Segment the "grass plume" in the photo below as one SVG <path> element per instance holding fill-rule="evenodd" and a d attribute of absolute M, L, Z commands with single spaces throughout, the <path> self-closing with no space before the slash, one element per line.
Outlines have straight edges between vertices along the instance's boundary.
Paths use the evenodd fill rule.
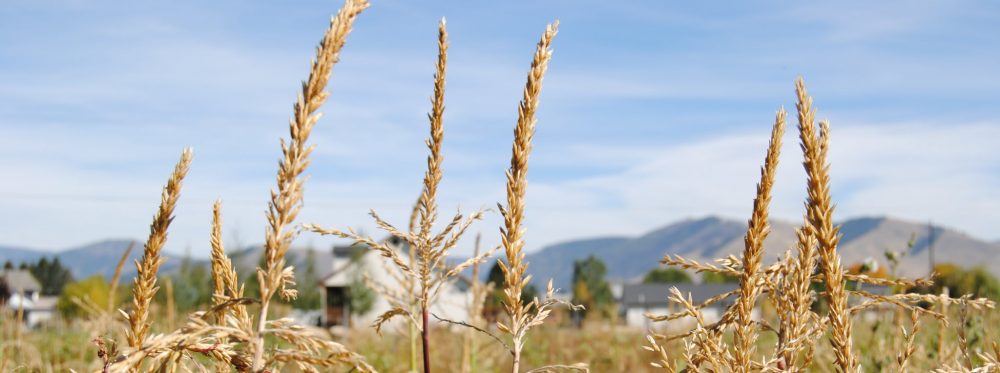
<path fill-rule="evenodd" d="M 836 363 L 842 372 L 855 372 L 858 362 L 851 350 L 852 327 L 850 317 L 847 312 L 847 293 L 840 259 L 837 249 L 839 242 L 839 227 L 835 227 L 833 223 L 834 206 L 831 200 L 829 168 L 827 157 L 829 145 L 829 123 L 823 121 L 817 134 L 814 122 L 800 122 L 800 138 L 808 181 L 807 220 L 818 244 L 818 251 L 820 258 L 820 267 L 827 287 L 826 298 L 830 306 L 831 340 L 836 353 Z M 796 89 L 801 100 L 811 101 L 805 87 L 804 81 L 800 78 L 796 83 Z"/>
<path fill-rule="evenodd" d="M 309 156 L 313 147 L 306 144 L 312 129 L 320 117 L 317 111 L 329 95 L 325 90 L 332 70 L 355 19 L 369 4 L 364 0 L 347 0 L 330 25 L 319 46 L 308 79 L 304 82 L 289 125 L 290 140 L 281 142 L 282 157 L 277 174 L 277 188 L 272 191 L 267 215 L 268 225 L 265 235 L 264 264 L 256 270 L 260 288 L 260 299 L 243 298 L 243 288 L 221 242 L 221 203 L 217 201 L 213 208 L 211 243 L 212 248 L 213 306 L 210 310 L 192 313 L 182 327 L 167 334 L 148 335 L 148 306 L 155 291 L 156 274 L 163 259 L 159 254 L 162 247 L 183 176 L 190 162 L 190 151 L 185 151 L 163 194 L 163 201 L 154 221 L 142 261 L 138 262 L 139 272 L 134 289 L 135 299 L 132 313 L 127 315 L 130 326 L 127 334 L 130 350 L 117 358 L 114 363 L 132 369 L 148 364 L 149 369 L 171 371 L 182 367 L 187 370 L 186 362 L 204 368 L 198 360 L 191 358 L 193 353 L 203 355 L 218 363 L 215 369 L 259 372 L 270 371 L 286 364 L 293 364 L 302 370 L 315 371 L 317 367 L 348 365 L 362 372 L 374 371 L 362 358 L 335 342 L 309 332 L 289 319 L 268 320 L 268 308 L 276 294 L 287 300 L 295 297 L 293 268 L 285 265 L 285 255 L 297 231 L 291 227 L 302 206 L 303 174 L 309 163 Z M 260 315 L 254 320 L 247 314 L 245 306 L 250 303 L 260 303 Z M 280 340 L 292 347 L 265 346 L 267 336 Z"/>
<path fill-rule="evenodd" d="M 524 231 L 523 224 L 525 205 L 525 195 L 527 184 L 528 161 L 532 148 L 532 140 L 535 130 L 536 116 L 543 79 L 552 55 L 551 44 L 558 30 L 558 21 L 547 26 L 537 46 L 519 107 L 517 123 L 515 127 L 510 168 L 506 172 L 507 184 L 506 188 L 507 196 L 506 206 L 498 205 L 504 222 L 501 232 L 502 245 L 506 254 L 507 263 L 499 262 L 504 276 L 504 308 L 509 318 L 509 324 L 497 323 L 498 328 L 512 337 L 512 372 L 516 373 L 520 371 L 521 354 L 526 340 L 528 330 L 533 326 L 541 324 L 550 311 L 546 308 L 546 303 L 540 303 L 536 300 L 525 305 L 521 298 L 523 291 L 530 281 L 530 276 L 525 275 L 528 265 L 524 260 Z M 548 296 L 553 295 L 550 280 Z"/>
<path fill-rule="evenodd" d="M 807 177 L 807 196 L 804 224 L 796 231 L 798 256 L 793 256 L 790 251 L 770 266 L 762 267 L 763 242 L 768 232 L 767 209 L 779 152 L 785 113 L 778 111 L 747 231 L 742 259 L 731 256 L 716 260 L 717 264 L 703 263 L 677 256 L 667 255 L 660 262 L 699 272 L 715 273 L 740 279 L 739 290 L 719 294 L 697 305 L 674 289 L 669 301 L 682 306 L 683 310 L 663 315 L 647 313 L 646 317 L 654 323 L 689 318 L 696 320 L 695 329 L 672 335 L 651 334 L 645 349 L 655 354 L 652 366 L 669 371 L 676 367 L 661 343 L 679 340 L 684 342 L 683 361 L 688 368 L 745 372 L 756 371 L 804 371 L 819 366 L 836 366 L 839 371 L 856 372 L 862 364 L 853 348 L 852 316 L 887 305 L 895 310 L 911 312 L 912 329 L 898 328 L 902 335 L 901 351 L 891 363 L 905 370 L 916 352 L 915 342 L 921 316 L 930 316 L 945 324 L 947 316 L 923 305 L 930 304 L 955 304 L 978 310 L 994 308 L 994 303 L 990 300 L 907 293 L 884 295 L 845 286 L 849 282 L 900 289 L 931 286 L 931 279 L 878 278 L 861 274 L 844 273 L 838 253 L 839 231 L 833 224 L 828 155 L 830 130 L 827 121 L 816 126 L 814 108 L 801 78 L 796 84 L 799 133 Z M 774 323 L 752 318 L 756 298 L 764 294 L 773 307 L 776 319 Z M 710 323 L 701 315 L 703 309 L 735 294 L 736 303 L 726 307 L 716 322 Z M 767 348 L 770 352 L 761 357 L 756 351 L 760 332 L 774 332 L 777 338 L 774 345 Z M 820 295 L 811 287 L 815 283 L 826 284 L 826 290 L 820 293 L 831 311 L 822 316 L 813 310 Z M 825 335 L 829 335 L 830 346 L 820 354 L 824 346 L 815 343 Z M 727 348 L 726 331 L 733 329 L 732 345 Z M 964 366 L 972 366 L 967 357 Z M 848 297 L 853 297 L 854 303 L 848 303 Z"/>
<path fill-rule="evenodd" d="M 194 154 L 191 149 L 185 149 L 182 154 L 161 194 L 161 202 L 150 226 L 150 233 L 145 244 L 142 258 L 136 262 L 137 274 L 134 280 L 132 310 L 126 316 L 129 326 L 126 334 L 129 347 L 134 348 L 139 348 L 149 331 L 150 326 L 148 321 L 150 305 L 154 296 L 158 290 L 157 284 L 157 275 L 160 265 L 164 262 L 161 252 L 166 242 L 168 228 L 173 219 L 173 213 L 180 195 L 183 180 L 187 173 Z"/>
<path fill-rule="evenodd" d="M 734 371 L 747 373 L 754 351 L 754 342 L 756 338 L 756 328 L 751 316 L 757 297 L 763 288 L 757 284 L 763 253 L 763 244 L 770 230 L 768 219 L 768 210 L 778 163 L 784 130 L 786 113 L 782 108 L 777 113 L 763 167 L 761 169 L 761 176 L 753 206 L 753 212 L 748 224 L 748 228 L 744 241 L 745 246 L 742 261 L 743 268 L 740 278 L 740 285 L 736 307 L 737 317 L 737 327 L 735 333 L 735 358 Z"/>
<path fill-rule="evenodd" d="M 398 301 L 393 308 L 378 317 L 374 326 L 379 331 L 384 323 L 398 316 L 407 317 L 411 323 L 411 327 L 420 333 L 422 349 L 422 364 L 424 373 L 431 372 L 430 308 L 445 285 L 465 269 L 480 263 L 490 256 L 496 249 L 476 255 L 449 269 L 445 269 L 445 259 L 474 221 L 481 220 L 483 211 L 474 212 L 467 217 L 458 212 L 438 233 L 432 232 L 438 217 L 437 192 L 443 174 L 441 166 L 443 159 L 441 148 L 444 135 L 444 106 L 448 43 L 446 23 L 443 18 L 438 26 L 438 57 L 435 65 L 434 86 L 430 112 L 428 116 L 430 132 L 426 144 L 428 149 L 427 168 L 424 175 L 421 195 L 411 215 L 408 231 L 402 231 L 382 219 L 374 211 L 370 212 L 377 225 L 391 235 L 405 242 L 411 249 L 409 262 L 403 258 L 395 247 L 366 236 L 362 236 L 351 230 L 326 229 L 315 225 L 306 225 L 306 229 L 325 235 L 333 235 L 352 240 L 356 243 L 365 245 L 391 261 L 408 280 L 402 281 L 406 289 L 414 293 L 415 307 L 405 306 Z"/>
<path fill-rule="evenodd" d="M 302 85 L 301 92 L 294 106 L 289 128 L 290 141 L 281 141 L 282 156 L 277 174 L 277 190 L 272 190 L 267 216 L 268 226 L 265 236 L 264 265 L 257 271 L 261 304 L 253 346 L 254 354 L 252 362 L 255 371 L 264 369 L 264 336 L 267 326 L 268 310 L 273 297 L 277 292 L 284 299 L 294 299 L 298 293 L 290 287 L 294 284 L 293 268 L 285 266 L 285 255 L 297 231 L 289 228 L 301 209 L 304 180 L 301 176 L 309 164 L 309 156 L 314 148 L 306 144 L 312 129 L 321 116 L 317 111 L 325 102 L 329 95 L 326 89 L 334 64 L 339 61 L 339 56 L 357 16 L 370 5 L 366 0 L 347 0 L 341 10 L 331 21 L 328 29 L 317 48 L 308 78 Z"/>

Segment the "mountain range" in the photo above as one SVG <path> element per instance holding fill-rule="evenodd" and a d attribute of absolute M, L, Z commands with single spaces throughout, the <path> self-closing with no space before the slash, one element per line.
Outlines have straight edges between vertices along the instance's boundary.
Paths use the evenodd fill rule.
<path fill-rule="evenodd" d="M 117 264 L 125 250 L 134 242 L 134 247 L 122 271 L 123 282 L 132 279 L 136 273 L 135 261 L 141 258 L 143 250 L 141 242 L 125 239 L 109 239 L 82 246 L 59 251 L 51 251 L 5 246 L 0 246 L 0 264 L 9 261 L 16 266 L 23 262 L 35 262 L 44 257 L 51 258 L 57 255 L 61 264 L 69 269 L 75 279 L 81 279 L 96 275 L 100 275 L 108 279 L 112 278 Z M 293 248 L 286 256 L 287 263 L 303 269 L 310 261 L 318 271 L 318 276 L 322 276 L 325 268 L 330 268 L 332 264 L 332 256 L 329 250 L 318 250 L 303 248 Z M 229 255 L 240 274 L 252 273 L 263 253 L 262 247 L 254 246 L 230 252 Z M 160 273 L 168 274 L 178 269 L 184 258 L 171 255 L 163 254 L 166 259 L 160 268 Z M 208 259 L 189 258 L 193 265 L 208 265 Z"/>
<path fill-rule="evenodd" d="M 572 274 L 573 262 L 593 255 L 604 261 L 608 270 L 608 278 L 619 281 L 637 281 L 650 270 L 659 266 L 659 261 L 665 254 L 677 254 L 690 259 L 707 262 L 730 255 L 740 255 L 747 222 L 710 216 L 676 222 L 638 236 L 614 236 L 579 239 L 547 246 L 528 254 L 529 271 L 539 284 L 552 277 L 557 288 L 568 289 Z M 841 223 L 840 255 L 846 266 L 872 257 L 885 265 L 885 250 L 906 251 L 909 240 L 914 239 L 913 247 L 900 263 L 898 273 L 905 276 L 925 276 L 929 270 L 929 249 L 933 246 L 937 263 L 949 262 L 963 266 L 984 266 L 992 272 L 1000 274 L 1000 243 L 978 239 L 954 229 L 884 217 L 852 218 Z M 68 266 L 77 280 L 97 274 L 110 278 L 120 257 L 132 240 L 117 239 L 103 241 L 56 252 L 23 248 L 0 246 L 0 262 L 10 261 L 16 265 L 21 262 L 35 261 L 44 256 L 58 255 L 62 264 Z M 772 231 L 765 243 L 765 263 L 773 261 L 795 246 L 794 224 L 778 220 L 771 220 Z M 332 258 L 330 250 L 313 250 L 297 248 L 290 251 L 289 263 L 301 269 L 311 264 L 321 278 L 330 267 Z M 230 252 L 234 263 L 243 274 L 255 267 L 263 251 L 259 246 Z M 123 280 L 131 279 L 135 273 L 133 261 L 142 256 L 141 243 L 137 243 L 123 272 Z M 168 274 L 182 262 L 175 257 L 167 260 L 160 269 Z M 194 260 L 204 265 L 205 260 Z"/>
<path fill-rule="evenodd" d="M 136 270 L 134 261 L 140 259 L 143 251 L 142 242 L 125 239 L 108 239 L 77 247 L 57 251 L 32 249 L 6 246 L 0 246 L 0 263 L 9 261 L 16 266 L 23 262 L 35 262 L 44 257 L 58 256 L 61 265 L 68 268 L 76 279 L 81 279 L 95 275 L 102 275 L 109 280 L 113 275 L 117 264 L 124 252 L 130 245 L 134 246 L 122 271 L 122 279 L 130 279 L 134 277 Z M 161 271 L 168 272 L 179 266 L 180 261 L 166 254 L 167 259 L 161 266 Z"/>
<path fill-rule="evenodd" d="M 528 255 L 529 270 L 536 280 L 552 278 L 555 286 L 568 290 L 571 280 L 574 260 L 586 259 L 590 254 L 600 258 L 607 266 L 609 279 L 627 282 L 637 281 L 650 270 L 659 266 L 659 260 L 668 253 L 703 262 L 709 262 L 731 255 L 739 256 L 744 246 L 743 237 L 746 232 L 746 222 L 710 216 L 677 222 L 635 237 L 615 236 L 576 240 L 548 246 Z M 838 250 L 845 266 L 873 258 L 886 265 L 885 250 L 906 251 L 911 238 L 915 243 L 899 264 L 898 275 L 914 277 L 927 275 L 930 269 L 929 250 L 933 245 L 936 263 L 953 263 L 965 267 L 982 265 L 994 273 L 1000 273 L 1000 242 L 991 242 L 975 238 L 954 229 L 884 217 L 861 217 L 840 222 L 841 241 Z M 770 234 L 765 242 L 765 263 L 773 262 L 788 250 L 794 250 L 796 241 L 795 224 L 772 219 Z"/>

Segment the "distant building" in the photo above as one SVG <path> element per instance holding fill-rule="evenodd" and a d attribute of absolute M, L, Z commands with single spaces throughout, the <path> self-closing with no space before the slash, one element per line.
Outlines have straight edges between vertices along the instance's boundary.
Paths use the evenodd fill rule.
<path fill-rule="evenodd" d="M 15 295 L 23 295 L 23 297 L 30 299 L 36 299 L 40 296 L 41 290 L 41 285 L 28 270 L 18 269 L 8 269 L 4 270 L 0 270 L 0 280 L 4 284 L 0 289 L 3 289 L 0 295 L 0 301 L 4 301 Z"/>
<path fill-rule="evenodd" d="M 685 296 L 690 294 L 694 304 L 699 304 L 715 296 L 735 290 L 739 285 L 734 283 L 713 284 L 667 283 L 654 283 L 650 284 L 625 284 L 622 288 L 622 295 L 620 303 L 625 325 L 643 329 L 660 328 L 682 328 L 693 324 L 694 320 L 689 318 L 683 318 L 669 322 L 651 322 L 645 316 L 646 312 L 660 315 L 683 311 L 680 305 L 669 300 L 671 287 L 676 287 Z M 701 310 L 706 323 L 716 322 L 724 312 L 726 308 L 735 302 L 736 298 L 734 294 Z"/>
<path fill-rule="evenodd" d="M 320 280 L 324 309 L 319 321 L 324 327 L 366 327 L 372 324 L 377 317 L 393 308 L 389 301 L 373 290 L 374 301 L 370 311 L 357 315 L 350 309 L 351 299 L 350 286 L 363 276 L 395 293 L 406 293 L 389 271 L 395 269 L 394 265 L 366 246 L 360 245 L 334 246 L 332 266 L 329 273 Z M 467 316 L 467 308 L 471 300 L 468 279 L 460 278 L 443 285 L 439 295 L 431 309 L 432 314 L 451 320 L 465 320 Z M 402 257 L 408 257 L 408 249 L 406 243 L 393 237 L 385 241 L 389 246 L 397 249 Z M 405 318 L 397 317 L 388 325 L 402 323 Z M 432 316 L 431 324 L 438 324 Z"/>
<path fill-rule="evenodd" d="M 26 325 L 33 327 L 53 317 L 57 298 L 53 296 L 41 296 L 41 285 L 28 270 L 15 270 L 0 270 L 0 307 L 5 312 L 23 312 L 23 319 Z"/>
<path fill-rule="evenodd" d="M 690 295 L 694 305 L 698 305 L 713 297 L 738 289 L 739 283 L 707 284 L 675 283 L 658 283 L 654 284 L 626 284 L 622 286 L 622 294 L 619 301 L 625 324 L 629 326 L 644 329 L 681 329 L 688 328 L 695 324 L 691 317 L 682 318 L 668 322 L 652 322 L 645 317 L 646 312 L 658 315 L 664 315 L 679 312 L 683 310 L 679 304 L 669 301 L 671 287 L 676 287 L 685 296 Z M 703 317 L 706 323 L 712 323 L 718 321 L 728 307 L 735 303 L 737 296 L 733 294 L 711 305 L 701 309 Z M 892 288 L 881 285 L 861 284 L 860 290 L 870 293 L 883 296 L 892 295 Z M 882 307 L 876 308 L 863 314 L 865 318 L 873 318 L 877 313 L 877 309 Z M 760 308 L 755 306 L 752 317 L 757 320 L 760 316 Z M 850 297 L 849 304 L 854 305 L 862 300 L 857 297 Z"/>

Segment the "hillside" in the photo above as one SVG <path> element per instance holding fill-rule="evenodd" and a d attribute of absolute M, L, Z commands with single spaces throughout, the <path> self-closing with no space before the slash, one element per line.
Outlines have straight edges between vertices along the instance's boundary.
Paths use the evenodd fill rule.
<path fill-rule="evenodd" d="M 636 237 L 623 237 L 582 239 L 545 247 L 527 256 L 530 265 L 529 270 L 536 279 L 553 279 L 557 287 L 567 289 L 571 278 L 573 261 L 592 254 L 602 259 L 607 265 L 609 278 L 624 281 L 635 281 L 657 265 L 664 254 L 676 254 L 699 261 L 709 261 L 729 255 L 739 255 L 743 248 L 746 222 L 716 217 L 706 217 L 677 222 Z M 922 276 L 927 274 L 929 266 L 928 254 L 932 235 L 937 263 L 949 262 L 965 266 L 983 265 L 995 273 L 1000 273 L 1000 244 L 977 239 L 953 229 L 935 226 L 931 235 L 928 225 L 881 217 L 866 217 L 847 220 L 841 223 L 841 253 L 843 262 L 849 265 L 871 257 L 885 264 L 884 253 L 886 249 L 904 250 L 912 235 L 915 239 L 915 247 L 900 265 L 899 273 L 908 276 Z M 772 221 L 772 232 L 765 243 L 766 261 L 773 261 L 785 251 L 795 247 L 794 224 L 781 221 Z"/>
<path fill-rule="evenodd" d="M 676 222 L 637 237 L 614 236 L 575 240 L 548 246 L 528 255 L 529 270 L 538 282 L 552 278 L 557 287 L 568 289 L 574 261 L 594 254 L 607 264 L 609 278 L 624 281 L 634 281 L 656 266 L 665 253 L 676 254 L 700 261 L 709 261 L 732 254 L 737 256 L 742 250 L 746 222 L 716 217 L 707 217 Z M 935 226 L 931 236 L 928 225 L 881 217 L 866 217 L 846 220 L 841 225 L 841 255 L 847 265 L 872 257 L 883 263 L 885 249 L 903 250 L 913 234 L 916 246 L 900 265 L 900 273 L 909 276 L 925 276 L 929 267 L 928 254 L 932 235 L 937 263 L 950 262 L 965 266 L 983 265 L 995 273 L 1000 273 L 1000 243 L 980 240 L 953 229 Z M 57 254 L 78 280 L 98 273 L 110 279 L 118 260 L 130 241 L 118 239 L 98 242 L 57 252 L 16 247 L 0 247 L 0 262 L 8 260 L 15 264 Z M 301 272 L 310 265 L 315 268 L 317 277 L 322 277 L 331 266 L 331 252 L 326 249 L 313 250 L 293 247 L 287 261 Z M 772 220 L 772 232 L 765 244 L 766 261 L 772 261 L 795 245 L 794 224 Z M 230 255 L 242 275 L 250 274 L 262 255 L 262 248 L 256 247 L 231 251 Z M 141 244 L 137 244 L 123 273 L 125 281 L 135 276 L 133 261 L 141 257 Z M 168 258 L 161 269 L 163 273 L 169 273 L 180 265 L 180 257 Z"/>
<path fill-rule="evenodd" d="M 0 262 L 10 261 L 15 265 L 24 262 L 34 262 L 43 257 L 49 257 L 58 256 L 62 265 L 70 269 L 75 279 L 82 279 L 97 274 L 109 279 L 113 276 L 116 266 L 122 255 L 132 241 L 125 239 L 109 239 L 58 251 L 43 250 L 7 247 L 0 246 Z M 135 276 L 135 271 L 134 261 L 140 259 L 142 254 L 142 243 L 137 241 L 122 272 L 122 278 L 127 281 Z M 170 256 L 161 267 L 161 271 L 168 272 L 177 267 L 180 261 Z"/>

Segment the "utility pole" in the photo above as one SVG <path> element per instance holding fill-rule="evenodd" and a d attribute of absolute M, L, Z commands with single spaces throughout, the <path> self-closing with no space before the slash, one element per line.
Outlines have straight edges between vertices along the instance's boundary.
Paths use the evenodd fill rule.
<path fill-rule="evenodd" d="M 928 239 L 929 261 L 929 275 L 933 274 L 935 267 L 935 257 L 934 253 L 935 237 L 935 233 L 933 223 L 929 221 L 928 226 Z"/>

